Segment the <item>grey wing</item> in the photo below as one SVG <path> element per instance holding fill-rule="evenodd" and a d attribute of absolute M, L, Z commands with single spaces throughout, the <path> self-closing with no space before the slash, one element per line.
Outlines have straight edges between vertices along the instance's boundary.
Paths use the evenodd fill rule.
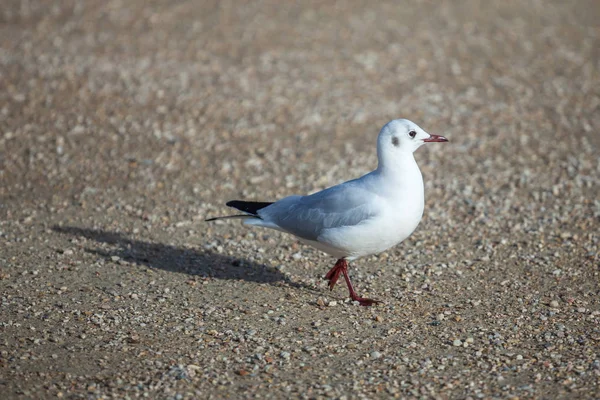
<path fill-rule="evenodd" d="M 266 222 L 274 224 L 283 230 L 305 239 L 312 240 L 317 240 L 318 236 L 325 230 L 346 226 L 354 226 L 378 214 L 376 205 L 378 196 L 365 188 L 352 182 L 348 182 L 308 196 L 293 196 L 283 199 L 260 211 L 259 214 Z"/>

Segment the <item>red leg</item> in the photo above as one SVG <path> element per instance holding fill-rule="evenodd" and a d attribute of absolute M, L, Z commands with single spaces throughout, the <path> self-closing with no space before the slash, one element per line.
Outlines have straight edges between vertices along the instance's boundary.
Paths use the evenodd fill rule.
<path fill-rule="evenodd" d="M 347 264 L 347 261 L 343 259 L 339 259 L 336 263 L 334 267 L 325 275 L 325 279 L 329 279 L 329 283 L 328 285 L 331 291 L 333 289 L 338 280 L 340 275 Z"/>
<path fill-rule="evenodd" d="M 350 298 L 354 301 L 358 302 L 364 306 L 369 306 L 374 304 L 379 303 L 379 301 L 366 298 L 362 298 L 357 295 L 350 280 L 347 268 L 349 263 L 344 259 L 339 259 L 336 263 L 334 267 L 326 274 L 325 278 L 329 280 L 329 286 L 331 291 L 339 278 L 339 274 L 343 274 L 345 280 L 348 287 Z"/>

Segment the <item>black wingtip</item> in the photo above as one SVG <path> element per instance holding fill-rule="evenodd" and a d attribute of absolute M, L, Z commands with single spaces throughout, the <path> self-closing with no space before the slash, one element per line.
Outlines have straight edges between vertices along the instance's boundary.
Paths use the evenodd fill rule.
<path fill-rule="evenodd" d="M 205 219 L 205 222 L 209 222 L 222 219 L 241 218 L 260 218 L 257 213 L 261 209 L 273 204 L 272 202 L 256 202 L 236 200 L 227 201 L 226 205 L 248 214 L 240 215 L 234 215 L 228 216 L 216 217 Z"/>
<path fill-rule="evenodd" d="M 238 215 L 224 216 L 209 218 L 204 220 L 205 222 L 209 222 L 217 220 L 227 219 L 242 218 L 259 218 L 256 216 L 246 214 L 242 215 Z"/>
<path fill-rule="evenodd" d="M 274 203 L 271 202 L 259 202 L 249 201 L 234 200 L 226 202 L 227 207 L 228 206 L 253 215 L 257 215 L 258 211 Z"/>

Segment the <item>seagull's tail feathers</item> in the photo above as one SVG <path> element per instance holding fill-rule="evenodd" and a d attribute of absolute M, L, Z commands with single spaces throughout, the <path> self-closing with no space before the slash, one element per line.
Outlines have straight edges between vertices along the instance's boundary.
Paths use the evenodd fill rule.
<path fill-rule="evenodd" d="M 213 221 L 223 219 L 239 218 L 250 219 L 261 219 L 258 213 L 259 210 L 273 204 L 272 202 L 256 202 L 248 201 L 234 200 L 226 203 L 227 206 L 234 208 L 247 214 L 240 215 L 236 215 L 217 217 L 207 219 L 204 221 Z"/>

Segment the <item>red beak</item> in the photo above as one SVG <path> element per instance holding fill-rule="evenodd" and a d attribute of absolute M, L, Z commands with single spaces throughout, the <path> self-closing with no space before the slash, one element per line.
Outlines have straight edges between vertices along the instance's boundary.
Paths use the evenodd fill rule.
<path fill-rule="evenodd" d="M 425 142 L 448 142 L 449 140 L 443 136 L 439 135 L 435 135 L 431 134 L 429 138 L 422 140 Z"/>

